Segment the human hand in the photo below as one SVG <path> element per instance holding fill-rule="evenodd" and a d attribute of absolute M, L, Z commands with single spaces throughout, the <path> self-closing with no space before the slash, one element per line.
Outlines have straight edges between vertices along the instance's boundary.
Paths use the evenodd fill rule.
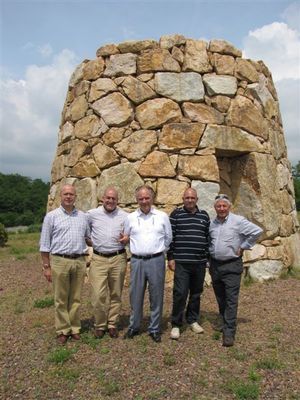
<path fill-rule="evenodd" d="M 52 282 L 52 278 L 51 269 L 49 266 L 48 268 L 44 268 L 44 275 L 48 282 Z"/>
<path fill-rule="evenodd" d="M 174 272 L 175 270 L 175 260 L 169 260 L 168 263 L 168 268 L 172 271 Z"/>
<path fill-rule="evenodd" d="M 120 233 L 119 238 L 119 242 L 124 245 L 126 245 L 129 241 L 129 235 L 125 235 L 124 233 Z"/>

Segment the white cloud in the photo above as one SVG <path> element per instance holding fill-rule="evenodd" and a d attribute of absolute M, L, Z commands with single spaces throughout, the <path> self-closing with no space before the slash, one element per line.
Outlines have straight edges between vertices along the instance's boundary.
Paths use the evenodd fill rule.
<path fill-rule="evenodd" d="M 282 16 L 286 22 L 275 22 L 250 32 L 244 41 L 244 48 L 243 55 L 254 60 L 262 60 L 271 71 L 278 94 L 286 142 L 288 150 L 288 158 L 294 165 L 300 158 L 300 121 L 299 117 L 300 113 L 300 38 L 299 25 L 300 3 L 293 3 L 283 12 Z"/>
<path fill-rule="evenodd" d="M 266 25 L 254 31 L 250 31 L 244 42 L 244 56 L 248 58 L 259 60 L 260 59 L 264 61 L 264 62 L 272 72 L 274 82 L 283 79 L 295 78 L 300 79 L 300 33 L 294 29 L 292 29 L 285 23 L 275 22 L 269 25 Z"/>
<path fill-rule="evenodd" d="M 49 57 L 53 54 L 53 50 L 50 44 L 44 44 L 46 45 L 38 46 L 38 52 L 44 57 Z"/>
<path fill-rule="evenodd" d="M 284 11 L 281 16 L 291 28 L 295 29 L 299 29 L 300 23 L 300 3 L 298 0 L 297 2 L 291 3 Z"/>
<path fill-rule="evenodd" d="M 64 50 L 59 54 L 54 56 L 51 64 L 44 66 L 31 65 L 27 68 L 24 80 L 16 80 L 8 79 L 0 81 L 2 115 L 1 116 L 1 173 L 18 173 L 33 177 L 41 177 L 48 180 L 57 142 L 56 141 L 61 112 L 66 94 L 68 81 L 76 65 L 76 58 L 74 53 L 68 50 Z"/>

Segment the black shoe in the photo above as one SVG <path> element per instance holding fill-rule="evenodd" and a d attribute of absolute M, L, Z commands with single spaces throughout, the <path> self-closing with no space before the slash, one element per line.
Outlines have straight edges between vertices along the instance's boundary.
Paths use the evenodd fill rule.
<path fill-rule="evenodd" d="M 135 335 L 136 336 L 139 335 L 139 331 L 136 331 L 132 329 L 128 329 L 128 330 L 125 334 L 123 338 L 124 339 L 133 339 Z"/>
<path fill-rule="evenodd" d="M 230 347 L 234 345 L 234 337 L 230 336 L 223 336 L 223 346 L 226 347 Z"/>
<path fill-rule="evenodd" d="M 160 333 L 156 332 L 153 332 L 149 333 L 150 338 L 151 337 L 154 342 L 159 343 L 161 342 L 161 337 Z"/>

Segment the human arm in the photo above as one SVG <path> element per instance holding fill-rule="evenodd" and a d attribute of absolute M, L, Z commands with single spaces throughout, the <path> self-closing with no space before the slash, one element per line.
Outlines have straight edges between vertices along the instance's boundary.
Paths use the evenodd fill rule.
<path fill-rule="evenodd" d="M 175 264 L 175 260 L 173 259 L 169 260 L 168 261 L 168 268 L 172 271 L 174 272 L 175 270 L 176 265 Z"/>
<path fill-rule="evenodd" d="M 259 237 L 263 231 L 264 230 L 255 224 L 249 221 L 245 218 L 242 218 L 240 225 L 240 231 L 242 239 L 240 246 L 239 252 L 240 254 L 238 255 L 242 255 L 243 251 L 246 250 L 251 249 L 255 244 Z"/>
<path fill-rule="evenodd" d="M 50 253 L 48 252 L 41 252 L 41 256 L 43 265 L 43 271 L 44 275 L 48 282 L 52 282 L 51 270 L 50 259 Z"/>

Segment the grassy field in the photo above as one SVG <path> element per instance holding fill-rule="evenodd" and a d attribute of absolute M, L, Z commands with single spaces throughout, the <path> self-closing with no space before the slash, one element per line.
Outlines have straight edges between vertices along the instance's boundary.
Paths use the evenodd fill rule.
<path fill-rule="evenodd" d="M 254 399 L 285 400 L 300 399 L 300 331 L 299 320 L 300 298 L 300 281 L 295 274 L 288 274 L 282 279 L 262 284 L 246 284 L 241 289 L 237 338 L 234 348 L 221 347 L 221 335 L 212 328 L 217 316 L 217 307 L 211 286 L 204 289 L 201 306 L 201 323 L 205 330 L 203 335 L 195 335 L 186 326 L 179 341 L 170 341 L 169 336 L 170 328 L 169 324 L 172 296 L 171 285 L 166 285 L 162 344 L 153 343 L 146 333 L 149 305 L 145 299 L 145 316 L 142 334 L 133 340 L 111 339 L 106 336 L 100 341 L 95 339 L 92 332 L 92 314 L 89 282 L 84 285 L 82 308 L 83 335 L 80 343 L 69 341 L 65 347 L 57 346 L 55 338 L 52 288 L 42 276 L 38 245 L 39 234 L 21 234 L 10 235 L 8 245 L 0 250 L 0 264 L 1 282 L 0 286 L 1 340 L 0 360 L 1 376 L 0 399 L 31 399 L 56 400 L 60 399 L 93 400 L 145 400 L 164 399 L 209 400 Z M 128 286 L 126 283 L 120 327 L 122 335 L 127 327 L 130 310 L 128 299 Z"/>

